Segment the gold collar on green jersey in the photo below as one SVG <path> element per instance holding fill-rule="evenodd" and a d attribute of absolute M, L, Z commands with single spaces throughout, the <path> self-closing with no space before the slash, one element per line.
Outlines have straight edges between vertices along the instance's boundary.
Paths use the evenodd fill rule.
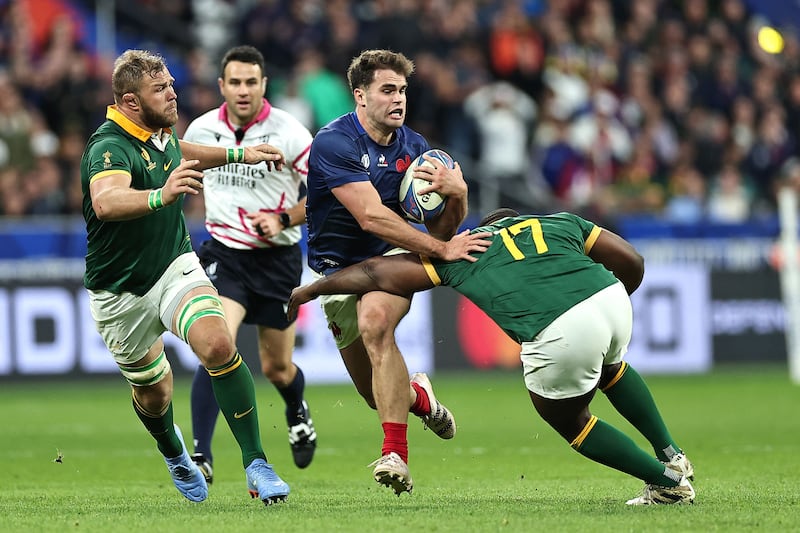
<path fill-rule="evenodd" d="M 116 105 L 109 105 L 107 108 L 106 118 L 114 122 L 124 129 L 128 133 L 142 142 L 147 142 L 154 132 L 141 128 L 119 111 Z M 171 134 L 172 132 L 171 128 L 164 128 L 164 132 Z"/>

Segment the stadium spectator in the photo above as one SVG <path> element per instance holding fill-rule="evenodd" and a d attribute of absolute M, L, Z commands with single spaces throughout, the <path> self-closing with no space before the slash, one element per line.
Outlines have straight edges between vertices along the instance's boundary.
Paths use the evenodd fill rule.
<path fill-rule="evenodd" d="M 403 297 L 438 285 L 449 286 L 464 295 L 487 313 L 510 337 L 520 344 L 525 383 L 536 411 L 577 451 L 587 458 L 645 481 L 643 494 L 626 502 L 630 505 L 692 503 L 696 494 L 689 480 L 694 477 L 693 467 L 669 432 L 645 382 L 623 358 L 632 336 L 631 294 L 638 288 L 644 273 L 644 261 L 630 244 L 616 235 L 568 212 L 543 217 L 521 216 L 512 209 L 498 209 L 485 217 L 471 233 L 486 239 L 486 249 L 476 253 L 477 261 L 447 261 L 411 254 L 372 258 L 293 290 L 288 313 L 294 317 L 299 305 L 321 295 L 383 291 Z M 638 447 L 628 436 L 590 413 L 589 405 L 598 389 L 606 395 L 614 407 L 645 437 L 654 450 L 655 457 Z"/>
<path fill-rule="evenodd" d="M 532 200 L 525 197 L 525 191 L 520 187 L 524 182 L 530 163 L 531 154 L 530 149 L 532 133 L 537 110 L 534 100 L 524 92 L 504 80 L 481 86 L 464 100 L 464 109 L 477 126 L 479 138 L 478 160 L 476 170 L 479 177 L 479 207 L 482 212 L 487 212 L 502 204 L 509 205 L 509 199 L 516 205 L 532 205 Z"/>
<path fill-rule="evenodd" d="M 773 182 L 779 174 L 779 170 L 788 158 L 795 155 L 796 145 L 796 140 L 787 129 L 784 122 L 785 111 L 779 105 L 773 105 L 764 110 L 757 124 L 755 141 L 744 163 L 744 169 L 751 176 L 760 198 L 774 203 L 773 190 Z"/>
<path fill-rule="evenodd" d="M 707 208 L 709 220 L 718 223 L 741 223 L 747 221 L 750 216 L 752 195 L 738 167 L 730 163 L 723 166 L 718 175 L 712 180 L 710 189 L 708 193 L 708 204 Z"/>
<path fill-rule="evenodd" d="M 668 196 L 665 207 L 665 220 L 682 225 L 694 225 L 706 220 L 706 182 L 702 175 L 693 167 L 689 165 L 683 165 L 676 168 L 668 178 Z"/>
<path fill-rule="evenodd" d="M 295 69 L 298 92 L 309 105 L 313 116 L 313 126 L 310 130 L 315 131 L 337 117 L 352 110 L 352 99 L 345 83 L 341 76 L 332 72 L 326 67 L 323 54 L 315 48 L 309 48 L 299 52 Z"/>

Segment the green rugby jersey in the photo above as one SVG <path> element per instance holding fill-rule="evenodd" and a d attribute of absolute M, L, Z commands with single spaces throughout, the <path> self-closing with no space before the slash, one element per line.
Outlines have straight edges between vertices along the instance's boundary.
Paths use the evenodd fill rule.
<path fill-rule="evenodd" d="M 109 106 L 106 120 L 89 139 L 81 163 L 81 178 L 83 194 L 83 210 L 88 236 L 84 284 L 87 289 L 109 291 L 115 293 L 130 292 L 141 296 L 147 292 L 163 274 L 174 259 L 192 249 L 182 209 L 183 198 L 170 205 L 139 218 L 123 221 L 100 221 L 93 210 L 89 188 L 91 181 L 122 172 L 131 176 L 131 187 L 140 190 L 156 189 L 163 186 L 172 170 L 180 164 L 182 150 L 173 131 L 162 153 L 150 138 L 152 133 L 139 127 L 116 110 L 115 106 Z"/>
<path fill-rule="evenodd" d="M 565 311 L 599 291 L 618 281 L 603 265 L 593 261 L 587 254 L 602 230 L 594 224 L 570 213 L 559 213 L 554 215 L 507 217 L 487 226 L 474 229 L 471 233 L 493 231 L 491 246 L 473 263 L 463 260 L 451 262 L 423 258 L 423 263 L 434 284 L 449 286 L 470 299 L 501 327 L 511 338 L 520 343 L 532 340 L 537 334 Z"/>

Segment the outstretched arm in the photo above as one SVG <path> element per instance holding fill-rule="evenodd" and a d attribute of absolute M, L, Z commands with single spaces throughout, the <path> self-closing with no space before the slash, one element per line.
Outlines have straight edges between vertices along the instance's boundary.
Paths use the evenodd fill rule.
<path fill-rule="evenodd" d="M 638 288 L 643 278 L 644 270 L 644 259 L 629 242 L 613 232 L 603 229 L 588 254 L 594 261 L 602 264 L 616 276 L 624 285 L 629 295 Z"/>
<path fill-rule="evenodd" d="M 260 144 L 255 146 L 239 147 L 230 149 L 223 147 L 206 145 L 180 140 L 181 149 L 185 159 L 195 159 L 199 161 L 198 169 L 203 170 L 231 163 L 255 164 L 261 162 L 266 162 L 269 168 L 280 170 L 285 162 L 284 155 L 279 149 L 268 144 Z"/>
<path fill-rule="evenodd" d="M 408 253 L 384 257 L 374 257 L 343 269 L 311 283 L 294 289 L 288 303 L 287 315 L 290 320 L 295 319 L 299 306 L 324 294 L 362 294 L 373 291 L 382 291 L 399 295 L 407 295 L 433 287 L 434 285 L 417 255 Z"/>

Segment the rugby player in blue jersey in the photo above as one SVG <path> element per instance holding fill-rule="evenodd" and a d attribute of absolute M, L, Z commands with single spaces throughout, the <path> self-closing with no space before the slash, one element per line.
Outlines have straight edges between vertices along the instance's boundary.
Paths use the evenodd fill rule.
<path fill-rule="evenodd" d="M 414 175 L 430 182 L 430 187 L 419 192 L 436 191 L 448 198 L 443 214 L 425 223 L 428 233 L 418 230 L 403 218 L 398 199 L 400 181 L 412 160 L 430 148 L 428 142 L 418 133 L 405 126 L 407 78 L 413 73 L 414 63 L 402 54 L 386 50 L 366 50 L 353 60 L 346 74 L 356 103 L 355 110 L 332 121 L 318 132 L 311 145 L 307 181 L 308 261 L 311 269 L 319 278 L 370 257 L 406 251 L 446 260 L 473 260 L 468 253 L 481 250 L 480 238 L 465 232 L 455 235 L 467 212 L 467 187 L 458 163 L 453 170 L 431 159 L 432 167 L 420 167 Z M 428 376 L 416 372 L 410 380 L 406 364 L 396 344 L 394 330 L 410 308 L 411 298 L 380 292 L 374 292 L 358 297 L 351 295 L 331 295 L 322 299 L 321 304 L 345 365 L 358 391 L 372 408 L 377 410 L 384 434 L 381 456 L 374 464 L 373 477 L 381 484 L 392 487 L 398 495 L 412 490 L 413 484 L 408 467 L 407 420 L 409 411 L 418 416 L 442 439 L 452 438 L 457 428 L 453 416 L 435 397 Z"/>

